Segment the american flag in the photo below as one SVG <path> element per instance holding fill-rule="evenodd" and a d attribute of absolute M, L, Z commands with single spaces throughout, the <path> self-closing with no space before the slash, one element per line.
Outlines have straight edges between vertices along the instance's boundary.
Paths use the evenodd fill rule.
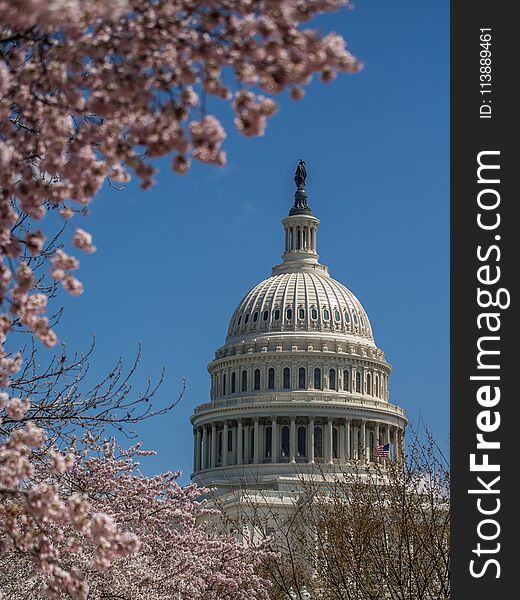
<path fill-rule="evenodd" d="M 386 444 L 382 444 L 377 446 L 376 449 L 376 457 L 383 458 L 389 458 L 390 454 L 390 444 L 388 443 Z"/>

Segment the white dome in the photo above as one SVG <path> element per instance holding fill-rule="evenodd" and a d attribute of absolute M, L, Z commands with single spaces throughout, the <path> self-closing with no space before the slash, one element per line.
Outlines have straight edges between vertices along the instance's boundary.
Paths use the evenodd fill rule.
<path fill-rule="evenodd" d="M 324 272 L 298 271 L 275 274 L 261 282 L 248 292 L 239 304 L 232 317 L 228 330 L 227 340 L 240 336 L 269 334 L 275 332 L 313 332 L 326 332 L 356 337 L 373 344 L 373 337 L 368 317 L 360 302 L 351 291 Z"/>

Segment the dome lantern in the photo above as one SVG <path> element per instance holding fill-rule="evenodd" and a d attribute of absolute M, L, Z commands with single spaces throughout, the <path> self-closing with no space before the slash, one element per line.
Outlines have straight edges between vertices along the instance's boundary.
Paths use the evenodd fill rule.
<path fill-rule="evenodd" d="M 318 271 L 322 274 L 328 275 L 328 268 L 318 263 L 317 244 L 316 239 L 317 231 L 320 221 L 313 214 L 307 203 L 307 195 L 305 188 L 307 173 L 304 161 L 300 159 L 294 178 L 297 187 L 294 204 L 290 211 L 289 216 L 282 221 L 285 231 L 285 244 L 282 264 L 273 267 L 273 275 L 281 273 L 294 272 L 314 272 Z"/>

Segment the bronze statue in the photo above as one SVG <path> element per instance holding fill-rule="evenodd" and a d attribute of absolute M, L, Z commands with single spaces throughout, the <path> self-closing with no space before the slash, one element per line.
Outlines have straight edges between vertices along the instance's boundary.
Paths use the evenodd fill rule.
<path fill-rule="evenodd" d="M 307 173 L 305 163 L 301 158 L 295 172 L 294 180 L 298 190 L 304 190 L 306 181 Z"/>

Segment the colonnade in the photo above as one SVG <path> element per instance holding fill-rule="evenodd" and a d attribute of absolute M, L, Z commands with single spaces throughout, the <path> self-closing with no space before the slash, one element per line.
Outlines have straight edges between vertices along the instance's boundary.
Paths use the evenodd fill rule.
<path fill-rule="evenodd" d="M 328 417 L 275 417 L 238 418 L 216 421 L 194 427 L 194 472 L 214 468 L 247 464 L 278 463 L 311 463 L 340 464 L 352 462 L 363 465 L 376 461 L 376 447 L 383 444 L 390 444 L 390 455 L 399 460 L 402 452 L 403 431 L 400 427 L 377 420 Z"/>

